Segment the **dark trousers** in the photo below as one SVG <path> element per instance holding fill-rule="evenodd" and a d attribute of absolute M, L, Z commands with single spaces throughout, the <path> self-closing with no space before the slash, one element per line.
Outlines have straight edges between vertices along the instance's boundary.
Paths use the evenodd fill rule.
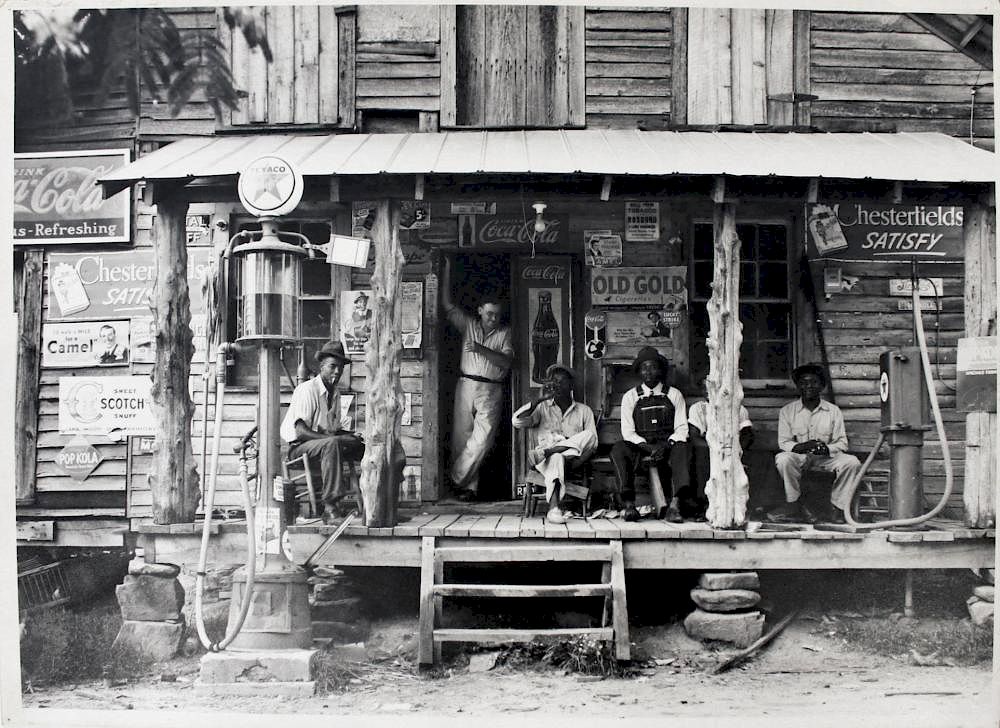
<path fill-rule="evenodd" d="M 292 459 L 306 454 L 311 462 L 319 461 L 322 484 L 320 500 L 324 505 L 332 505 L 351 492 L 351 484 L 348 478 L 343 476 L 342 461 L 357 462 L 361 460 L 365 450 L 363 442 L 352 435 L 345 433 L 318 439 L 300 442 L 290 447 L 288 455 Z"/>
<path fill-rule="evenodd" d="M 622 440 L 613 445 L 610 455 L 615 470 L 622 501 L 635 502 L 635 477 L 639 468 L 643 467 L 641 461 L 647 455 L 637 444 Z M 664 496 L 669 500 L 675 492 L 687 487 L 689 482 L 687 443 L 678 441 L 670 446 L 668 455 L 653 465 L 657 468 L 664 490 Z"/>

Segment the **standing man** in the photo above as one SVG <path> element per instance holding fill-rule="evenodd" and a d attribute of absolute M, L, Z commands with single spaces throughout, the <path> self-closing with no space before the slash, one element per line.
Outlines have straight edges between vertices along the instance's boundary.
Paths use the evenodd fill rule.
<path fill-rule="evenodd" d="M 648 456 L 658 471 L 662 483 L 672 491 L 668 503 L 657 515 L 672 522 L 682 522 L 676 493 L 687 487 L 689 482 L 687 445 L 688 429 L 685 399 L 677 389 L 665 383 L 670 363 L 652 347 L 643 347 L 638 353 L 631 368 L 640 375 L 641 383 L 623 394 L 621 406 L 621 426 L 622 440 L 613 445 L 610 457 L 614 465 L 623 506 L 623 518 L 627 521 L 637 521 L 640 515 L 635 507 L 635 476 L 643 458 Z"/>
<path fill-rule="evenodd" d="M 542 474 L 546 490 L 546 500 L 549 506 L 546 518 L 550 523 L 566 523 L 567 518 L 558 507 L 563 495 L 567 466 L 573 467 L 583 463 L 595 452 L 598 442 L 596 424 L 592 408 L 575 400 L 573 392 L 574 372 L 567 366 L 556 362 L 546 369 L 546 383 L 539 398 L 522 406 L 513 414 L 512 423 L 515 428 L 529 430 L 534 436 L 527 454 L 529 464 Z"/>
<path fill-rule="evenodd" d="M 803 470 L 821 470 L 835 473 L 835 479 L 830 499 L 837 510 L 830 519 L 834 522 L 844 522 L 842 511 L 851 506 L 846 497 L 848 487 L 860 470 L 861 464 L 858 458 L 847 453 L 848 443 L 842 412 L 838 407 L 820 398 L 827 382 L 824 370 L 819 365 L 810 363 L 793 369 L 792 378 L 801 397 L 781 407 L 778 420 L 778 444 L 781 451 L 775 457 L 775 463 L 784 484 L 786 503 L 771 514 L 777 518 L 791 519 L 801 515 L 812 521 L 818 520 L 819 515 L 800 505 L 801 479 Z"/>
<path fill-rule="evenodd" d="M 339 502 L 351 492 L 351 482 L 342 476 L 342 460 L 356 462 L 362 459 L 365 448 L 361 433 L 349 430 L 349 421 L 341 420 L 339 410 L 338 384 L 345 366 L 351 362 L 340 341 L 329 341 L 315 355 L 319 370 L 315 377 L 298 385 L 293 392 L 290 404 L 280 427 L 280 435 L 289 445 L 288 458 L 295 458 L 303 454 L 320 463 L 322 485 L 321 500 L 324 506 L 323 519 L 326 523 L 342 514 Z M 394 452 L 394 477 L 401 478 L 406 456 L 398 446 Z"/>
<path fill-rule="evenodd" d="M 513 361 L 513 349 L 509 327 L 501 326 L 502 305 L 495 294 L 483 296 L 476 310 L 477 316 L 472 317 L 456 306 L 451 299 L 451 262 L 446 257 L 442 285 L 443 306 L 448 320 L 463 335 L 459 377 L 456 388 L 451 446 L 452 462 L 450 476 L 459 500 L 474 501 L 478 496 L 480 466 L 493 445 L 501 414 L 505 379 Z"/>

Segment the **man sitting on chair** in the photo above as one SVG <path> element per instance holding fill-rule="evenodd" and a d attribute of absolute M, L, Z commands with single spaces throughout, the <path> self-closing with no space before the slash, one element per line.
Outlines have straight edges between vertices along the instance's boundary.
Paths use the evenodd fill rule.
<path fill-rule="evenodd" d="M 365 448 L 361 433 L 349 431 L 349 421 L 342 421 L 339 414 L 338 384 L 345 366 L 351 362 L 339 341 L 329 341 L 314 355 L 319 368 L 318 375 L 295 387 L 289 407 L 280 427 L 280 435 L 289 445 L 288 458 L 293 459 L 304 454 L 320 463 L 322 489 L 320 498 L 324 508 L 323 518 L 326 523 L 343 514 L 339 503 L 351 490 L 351 482 L 342 476 L 341 460 L 361 461 Z M 406 456 L 398 446 L 394 454 L 394 476 L 401 478 Z"/>
<path fill-rule="evenodd" d="M 636 521 L 640 517 L 635 505 L 635 477 L 643 459 L 648 456 L 658 473 L 662 484 L 674 494 L 689 486 L 687 442 L 688 428 L 685 400 L 679 390 L 666 384 L 669 362 L 653 347 L 643 347 L 638 353 L 631 368 L 640 375 L 641 383 L 623 394 L 621 406 L 621 428 L 622 440 L 614 444 L 610 455 L 614 466 L 623 505 L 623 518 L 627 521 Z M 678 508 L 678 497 L 669 498 L 669 505 L 660 506 L 657 516 L 676 523 L 683 520 Z M 667 494 L 653 493 L 655 503 L 659 497 Z"/>
<path fill-rule="evenodd" d="M 574 372 L 566 366 L 556 363 L 546 369 L 546 383 L 539 398 L 522 406 L 513 414 L 512 423 L 515 428 L 532 430 L 534 434 L 534 445 L 527 453 L 528 463 L 543 475 L 546 491 L 546 500 L 549 506 L 546 521 L 558 524 L 567 522 L 567 517 L 559 508 L 559 503 L 564 494 L 567 467 L 577 465 L 587 460 L 596 450 L 598 439 L 594 414 L 591 408 L 585 404 L 575 401 L 573 393 Z"/>

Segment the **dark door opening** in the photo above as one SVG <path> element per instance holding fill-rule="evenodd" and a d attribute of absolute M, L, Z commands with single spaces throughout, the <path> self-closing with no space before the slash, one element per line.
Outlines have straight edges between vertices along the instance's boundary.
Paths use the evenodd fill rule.
<path fill-rule="evenodd" d="M 501 325 L 510 326 L 511 263 L 509 254 L 456 254 L 452 261 L 452 301 L 470 316 L 476 316 L 476 308 L 484 295 L 491 292 L 499 295 L 504 304 L 505 313 Z M 507 500 L 511 498 L 512 469 L 511 380 L 509 375 L 504 385 L 503 404 L 494 445 L 484 461 L 480 470 L 479 499 L 483 501 Z M 440 431 L 442 472 L 448 477 L 452 460 L 451 443 L 455 393 L 458 378 L 462 345 L 462 335 L 442 317 L 443 328 L 439 362 L 441 367 L 440 378 Z M 440 497 L 448 498 L 454 495 L 443 489 Z"/>

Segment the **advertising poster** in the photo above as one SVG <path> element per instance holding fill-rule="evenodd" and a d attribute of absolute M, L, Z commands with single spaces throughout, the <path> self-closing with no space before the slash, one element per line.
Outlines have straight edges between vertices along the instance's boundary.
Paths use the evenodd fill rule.
<path fill-rule="evenodd" d="M 42 327 L 42 366 L 56 368 L 72 368 L 128 365 L 130 358 L 130 322 L 126 320 L 111 321 L 59 322 L 44 323 Z"/>
<path fill-rule="evenodd" d="M 570 284 L 570 263 L 567 257 L 541 257 L 521 259 L 517 275 L 520 281 L 519 290 L 523 293 L 515 304 L 520 308 L 516 320 L 523 321 L 528 328 L 526 332 L 514 332 L 514 339 L 520 349 L 516 353 L 517 358 L 527 369 L 522 368 L 522 402 L 529 398 L 531 389 L 543 385 L 546 367 L 557 362 L 569 363 L 571 359 L 570 342 L 570 303 L 572 299 Z"/>
<path fill-rule="evenodd" d="M 599 267 L 606 266 L 620 266 L 623 261 L 621 236 L 609 230 L 584 230 L 586 265 Z"/>
<path fill-rule="evenodd" d="M 602 359 L 605 355 L 607 343 L 607 325 L 608 321 L 606 312 L 600 311 L 590 311 L 585 316 L 585 353 L 588 359 L 595 360 Z"/>
<path fill-rule="evenodd" d="M 659 240 L 660 235 L 659 206 L 659 202 L 633 201 L 625 203 L 626 225 L 625 241 L 630 242 L 654 242 Z"/>
<path fill-rule="evenodd" d="M 103 460 L 100 452 L 81 435 L 75 435 L 55 457 L 56 465 L 74 480 L 81 482 L 87 478 Z"/>
<path fill-rule="evenodd" d="M 60 434 L 129 435 L 155 435 L 156 422 L 152 412 L 151 379 L 147 376 L 81 377 L 59 377 L 59 408 L 58 417 Z"/>
<path fill-rule="evenodd" d="M 672 330 L 663 323 L 661 311 L 656 310 L 650 311 L 637 310 L 633 311 L 607 311 L 607 336 L 610 343 L 648 344 L 663 349 L 672 345 Z"/>
<path fill-rule="evenodd" d="M 155 337 L 155 324 L 152 316 L 139 316 L 131 318 L 131 357 L 133 362 L 142 363 L 153 363 L 155 359 L 156 346 Z M 207 343 L 205 338 L 207 325 L 207 314 L 192 314 L 190 325 L 192 333 L 194 349 L 192 362 L 204 362 L 206 359 Z"/>
<path fill-rule="evenodd" d="M 341 339 L 347 354 L 354 359 L 363 359 L 371 333 L 373 312 L 370 307 L 371 295 L 371 290 L 341 291 L 340 310 L 340 317 Z"/>
<path fill-rule="evenodd" d="M 357 237 L 371 239 L 371 233 L 377 212 L 375 201 L 354 201 L 352 207 L 352 236 Z"/>
<path fill-rule="evenodd" d="M 156 272 L 152 248 L 117 252 L 53 253 L 48 256 L 49 275 L 47 320 L 107 320 L 151 315 L 150 309 Z M 211 269 L 212 250 L 208 248 L 193 248 L 188 250 L 188 283 L 192 312 L 201 313 L 205 307 L 202 295 L 202 279 Z"/>
<path fill-rule="evenodd" d="M 403 347 L 413 349 L 421 347 L 422 339 L 423 306 L 423 282 L 406 281 L 401 283 L 401 298 L 402 314 L 401 318 L 402 340 Z"/>
<path fill-rule="evenodd" d="M 999 351 L 997 336 L 961 338 L 958 340 L 957 361 L 957 396 L 956 409 L 961 412 L 997 412 L 997 372 Z"/>
<path fill-rule="evenodd" d="M 591 274 L 591 287 L 592 303 L 599 306 L 616 306 L 647 307 L 651 310 L 663 309 L 674 310 L 684 310 L 687 302 L 687 268 L 683 266 L 669 267 L 592 269 Z"/>
<path fill-rule="evenodd" d="M 119 150 L 89 150 L 84 152 L 14 153 L 13 206 L 15 243 L 101 243 L 130 241 L 131 195 L 129 191 L 123 191 L 106 200 L 96 180 L 129 163 L 130 151 Z"/>
<path fill-rule="evenodd" d="M 400 203 L 400 217 L 399 228 L 406 230 L 421 229 L 430 227 L 431 219 L 430 203 L 423 201 L 413 201 L 405 200 Z"/>
<path fill-rule="evenodd" d="M 874 204 L 863 202 L 843 202 L 834 204 L 810 204 L 806 206 L 807 250 L 811 257 L 839 260 L 886 261 L 901 261 L 922 260 L 933 261 L 962 260 L 964 250 L 962 232 L 965 211 L 962 207 L 934 205 Z"/>

